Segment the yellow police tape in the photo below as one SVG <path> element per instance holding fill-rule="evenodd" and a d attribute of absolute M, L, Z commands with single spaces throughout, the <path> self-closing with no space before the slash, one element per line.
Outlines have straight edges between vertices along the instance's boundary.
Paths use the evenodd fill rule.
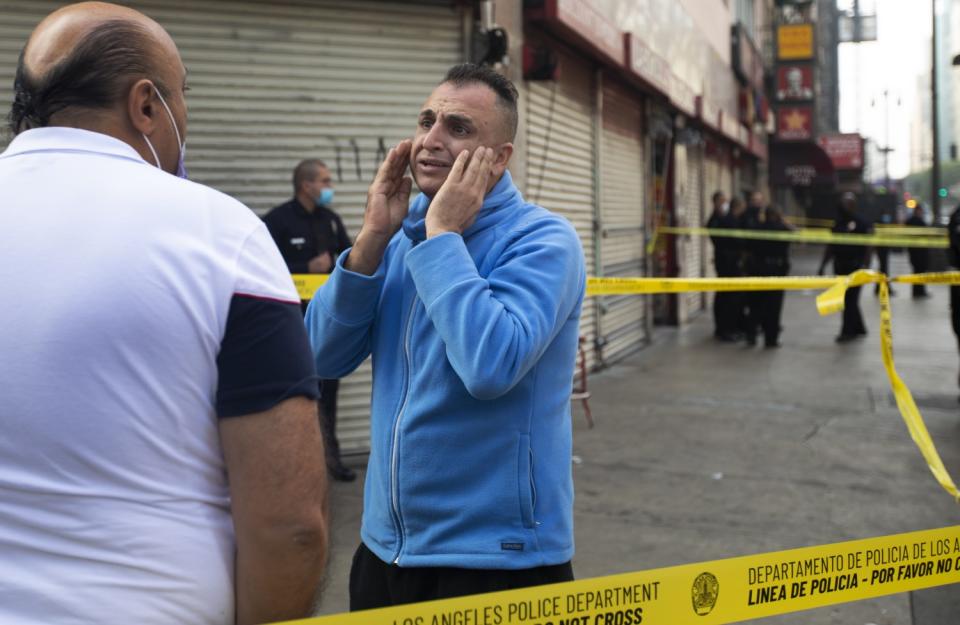
<path fill-rule="evenodd" d="M 792 224 L 811 226 L 831 227 L 835 224 L 835 219 L 816 218 L 794 215 L 784 215 L 784 220 Z"/>
<path fill-rule="evenodd" d="M 920 284 L 960 285 L 960 272 L 914 274 L 891 278 L 871 270 L 861 270 L 846 276 L 707 278 L 619 278 L 588 277 L 587 296 L 654 294 L 713 291 L 745 291 L 826 289 L 817 297 L 816 304 L 821 316 L 843 311 L 846 289 L 875 283 L 880 285 L 881 323 L 880 340 L 883 363 L 899 410 L 911 436 L 938 482 L 956 501 L 960 502 L 960 492 L 942 462 L 908 387 L 904 383 L 894 367 L 892 330 L 888 282 Z M 302 300 L 310 300 L 317 288 L 326 281 L 327 275 L 298 274 L 293 276 Z"/>
<path fill-rule="evenodd" d="M 722 625 L 960 582 L 960 525 L 944 528 L 669 567 L 543 586 L 287 622 L 291 625 L 620 625 Z"/>
<path fill-rule="evenodd" d="M 654 233 L 654 240 L 660 234 L 667 234 L 760 240 L 768 240 L 807 243 L 916 248 L 949 248 L 949 242 L 946 236 L 931 236 L 927 237 L 911 236 L 895 236 L 884 234 L 866 234 L 836 233 L 823 229 L 807 229 L 792 231 L 782 231 L 689 227 L 661 227 Z"/>
<path fill-rule="evenodd" d="M 548 625 L 682 625 L 689 624 L 720 625 L 960 582 L 960 525 L 941 529 L 685 565 L 546 586 L 289 622 L 320 625 L 504 625 L 525 624 Z M 658 294 L 703 291 L 825 290 L 815 300 L 822 316 L 842 311 L 847 289 L 878 283 L 881 314 L 880 340 L 883 363 L 902 418 L 938 483 L 959 503 L 960 494 L 939 455 L 910 392 L 894 368 L 889 283 L 960 285 L 960 272 L 914 274 L 890 278 L 878 272 L 862 270 L 846 276 L 818 277 L 673 278 L 588 278 L 587 295 Z M 294 282 L 305 301 L 328 279 L 326 275 L 294 275 Z"/>
<path fill-rule="evenodd" d="M 932 227 L 908 226 L 897 224 L 874 224 L 874 228 L 877 233 L 894 236 L 947 236 L 947 229 L 943 227 Z"/>
<path fill-rule="evenodd" d="M 888 279 L 884 274 L 868 270 L 861 270 L 847 276 L 829 277 L 679 278 L 589 278 L 587 291 L 588 295 L 652 294 L 703 291 L 746 291 L 827 289 L 817 297 L 817 308 L 822 316 L 843 311 L 845 294 L 848 288 L 876 283 L 880 284 L 881 324 L 880 341 L 884 365 L 897 405 L 911 435 L 937 481 L 956 501 L 960 502 L 960 493 L 943 464 L 910 392 L 896 371 L 894 365 L 888 281 L 916 284 L 943 284 L 960 285 L 960 272 L 917 274 Z"/>

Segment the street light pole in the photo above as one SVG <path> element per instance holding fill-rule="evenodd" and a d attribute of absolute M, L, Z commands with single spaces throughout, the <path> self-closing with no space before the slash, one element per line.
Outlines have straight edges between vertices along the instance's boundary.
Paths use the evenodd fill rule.
<path fill-rule="evenodd" d="M 941 202 L 939 192 L 941 184 L 939 126 L 938 111 L 939 113 L 938 99 L 939 91 L 937 81 L 938 72 L 937 61 L 938 44 L 936 10 L 936 0 L 932 0 L 932 71 L 931 75 L 932 121 L 932 148 L 933 152 L 931 178 L 932 204 L 932 209 L 934 224 L 940 224 Z"/>

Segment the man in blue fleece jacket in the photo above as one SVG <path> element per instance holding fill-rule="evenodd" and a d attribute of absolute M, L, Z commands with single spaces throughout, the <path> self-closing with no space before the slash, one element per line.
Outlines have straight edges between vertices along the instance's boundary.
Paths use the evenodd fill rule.
<path fill-rule="evenodd" d="M 369 190 L 364 222 L 353 247 L 340 255 L 328 282 L 312 300 L 305 318 L 321 377 L 345 377 L 369 355 L 373 358 L 371 450 L 365 487 L 361 543 L 354 558 L 350 582 L 351 609 L 355 610 L 571 580 L 573 551 L 570 396 L 585 278 L 583 251 L 575 231 L 568 221 L 524 200 L 507 171 L 517 127 L 517 92 L 510 81 L 488 68 L 467 64 L 453 67 L 423 105 L 414 138 L 391 149 Z M 408 165 L 422 193 L 408 206 L 412 181 L 405 174 Z"/>

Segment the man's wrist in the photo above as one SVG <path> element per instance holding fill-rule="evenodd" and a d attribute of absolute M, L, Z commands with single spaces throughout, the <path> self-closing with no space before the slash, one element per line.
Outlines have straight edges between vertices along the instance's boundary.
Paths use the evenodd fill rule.
<path fill-rule="evenodd" d="M 458 235 L 462 235 L 462 233 L 459 229 L 451 228 L 446 228 L 437 226 L 439 227 L 427 227 L 426 232 L 426 238 L 430 239 L 437 236 L 448 233 L 454 233 Z"/>
<path fill-rule="evenodd" d="M 345 268 L 350 271 L 366 275 L 373 275 L 379 266 L 390 238 L 382 235 L 361 230 L 346 259 Z"/>

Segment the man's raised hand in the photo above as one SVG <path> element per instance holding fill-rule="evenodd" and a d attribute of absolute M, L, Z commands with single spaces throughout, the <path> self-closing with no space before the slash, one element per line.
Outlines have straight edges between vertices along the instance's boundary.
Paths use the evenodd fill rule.
<path fill-rule="evenodd" d="M 482 205 L 492 173 L 493 155 L 492 149 L 481 146 L 476 149 L 472 156 L 465 150 L 458 155 L 447 178 L 433 199 L 427 212 L 426 221 L 426 233 L 428 238 L 447 232 L 454 232 L 461 234 L 473 223 Z"/>
<path fill-rule="evenodd" d="M 346 269 L 371 276 L 376 270 L 388 243 L 401 226 L 407 214 L 412 183 L 412 179 L 404 174 L 407 169 L 412 141 L 404 140 L 390 150 L 380 167 L 373 182 L 369 188 L 363 224 L 346 262 Z"/>
<path fill-rule="evenodd" d="M 411 140 L 404 140 L 391 149 L 382 163 L 368 191 L 367 202 L 362 229 L 371 234 L 383 236 L 388 240 L 397 232 L 407 214 L 412 183 L 411 177 L 404 175 L 407 169 L 411 145 Z"/>

